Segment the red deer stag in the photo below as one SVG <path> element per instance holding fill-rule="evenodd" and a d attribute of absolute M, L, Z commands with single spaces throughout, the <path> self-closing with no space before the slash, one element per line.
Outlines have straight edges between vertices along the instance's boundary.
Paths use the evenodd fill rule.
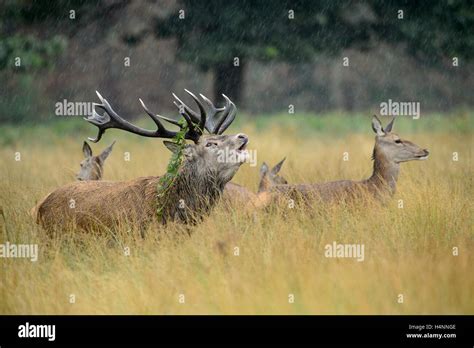
<path fill-rule="evenodd" d="M 229 127 L 236 115 L 236 106 L 223 94 L 227 104 L 221 108 L 216 108 L 211 101 L 202 95 L 200 99 L 190 92 L 186 91 L 195 101 L 199 109 L 199 113 L 191 109 L 173 94 L 180 107 L 180 111 L 185 123 L 151 113 L 141 100 L 142 107 L 157 126 L 156 130 L 143 129 L 130 123 L 118 115 L 106 100 L 97 92 L 101 103 L 93 106 L 105 112 L 101 116 L 95 111 L 86 120 L 99 128 L 97 139 L 88 139 L 94 142 L 99 141 L 106 130 L 110 128 L 116 128 L 142 136 L 158 138 L 173 139 L 179 133 L 165 128 L 161 119 L 180 127 L 185 139 L 192 140 L 195 144 L 186 144 L 182 150 L 183 161 L 173 182 L 165 191 L 163 195 L 157 195 L 160 176 L 151 176 L 123 182 L 97 181 L 80 181 L 62 187 L 49 194 L 36 208 L 36 220 L 47 230 L 72 224 L 86 230 L 97 225 L 113 228 L 122 222 L 131 223 L 138 226 L 142 229 L 155 219 L 162 223 L 173 221 L 185 223 L 197 223 L 206 215 L 217 202 L 225 187 L 245 160 L 246 146 L 249 138 L 244 134 L 230 135 L 221 134 Z M 221 151 L 228 153 L 236 153 L 235 161 L 222 161 Z M 175 152 L 180 150 L 179 146 L 172 142 L 163 142 L 170 150 Z M 208 131 L 210 135 L 203 135 L 204 130 Z"/>

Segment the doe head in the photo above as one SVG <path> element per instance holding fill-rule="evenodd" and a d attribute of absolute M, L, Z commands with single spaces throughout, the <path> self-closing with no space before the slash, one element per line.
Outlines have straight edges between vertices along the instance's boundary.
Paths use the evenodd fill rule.
<path fill-rule="evenodd" d="M 103 152 L 96 156 L 93 155 L 92 150 L 88 143 L 84 141 L 82 150 L 85 158 L 81 161 L 80 166 L 80 171 L 76 176 L 77 180 L 81 181 L 92 180 L 101 180 L 103 173 L 103 166 L 105 161 L 112 151 L 115 141 L 110 145 L 102 151 Z"/>
<path fill-rule="evenodd" d="M 392 162 L 397 163 L 405 162 L 415 160 L 423 160 L 427 159 L 429 155 L 429 151 L 408 140 L 402 139 L 397 134 L 392 132 L 395 116 L 392 120 L 384 129 L 379 119 L 374 114 L 372 121 L 372 128 L 376 135 L 376 139 L 374 153 L 378 153 L 383 154 L 386 159 Z"/>
<path fill-rule="evenodd" d="M 278 174 L 279 173 L 286 158 L 285 157 L 271 169 L 269 167 L 264 161 L 260 169 L 260 181 L 258 191 L 259 193 L 267 190 L 271 187 L 275 185 L 282 185 L 288 184 L 287 180 L 283 177 Z"/>

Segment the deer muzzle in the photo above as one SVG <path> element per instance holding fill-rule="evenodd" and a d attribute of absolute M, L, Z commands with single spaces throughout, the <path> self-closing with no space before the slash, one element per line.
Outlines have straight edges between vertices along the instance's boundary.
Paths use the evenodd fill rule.
<path fill-rule="evenodd" d="M 429 155 L 429 151 L 427 149 L 423 149 L 421 152 L 421 154 L 414 156 L 419 160 L 423 160 L 427 159 Z"/>
<path fill-rule="evenodd" d="M 242 151 L 246 150 L 247 145 L 249 141 L 249 140 L 248 136 L 242 133 L 240 133 L 236 135 L 237 139 L 241 142 L 241 144 L 238 148 L 237 151 Z"/>

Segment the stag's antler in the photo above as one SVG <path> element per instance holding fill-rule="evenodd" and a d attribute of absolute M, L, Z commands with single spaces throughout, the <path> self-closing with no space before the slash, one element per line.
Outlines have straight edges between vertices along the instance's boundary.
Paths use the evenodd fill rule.
<path fill-rule="evenodd" d="M 174 94 L 173 95 L 176 100 L 174 103 L 178 108 L 181 115 L 190 119 L 199 124 L 201 129 L 205 128 L 210 134 L 221 134 L 228 128 L 235 118 L 237 110 L 235 105 L 226 95 L 222 94 L 226 102 L 225 106 L 221 108 L 216 108 L 212 102 L 202 94 L 199 95 L 207 105 L 207 111 L 200 99 L 191 92 L 185 89 L 185 90 L 193 99 L 196 103 L 200 111 L 200 115 L 183 102 Z"/>
<path fill-rule="evenodd" d="M 96 91 L 101 103 L 94 103 L 94 107 L 93 114 L 85 119 L 99 128 L 98 134 L 96 138 L 88 138 L 93 142 L 98 142 L 106 130 L 110 128 L 121 129 L 136 134 L 147 137 L 172 138 L 176 136 L 177 132 L 166 129 L 159 119 L 161 119 L 178 126 L 182 129 L 183 125 L 180 122 L 157 114 L 153 114 L 146 106 L 141 99 L 139 99 L 143 108 L 157 126 L 156 130 L 143 129 L 132 124 L 121 117 L 114 111 L 106 99 L 104 98 Z M 210 106 L 210 116 L 209 118 L 203 105 L 195 95 L 186 90 L 193 98 L 198 105 L 200 111 L 200 115 L 188 107 L 173 93 L 173 97 L 182 104 L 174 103 L 180 108 L 180 113 L 186 121 L 188 128 L 184 138 L 194 141 L 196 144 L 203 133 L 204 129 L 208 130 L 211 134 L 221 134 L 228 127 L 235 117 L 236 111 L 235 105 L 225 96 L 227 103 L 225 107 L 218 109 L 206 98 L 202 94 L 201 96 Z M 215 119 L 217 113 L 224 110 L 224 116 L 216 123 Z M 95 107 L 101 109 L 105 112 L 101 115 L 95 111 Z"/>

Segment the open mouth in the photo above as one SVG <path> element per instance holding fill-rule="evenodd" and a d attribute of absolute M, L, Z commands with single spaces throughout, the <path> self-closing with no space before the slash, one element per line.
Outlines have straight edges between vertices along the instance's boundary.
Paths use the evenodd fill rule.
<path fill-rule="evenodd" d="M 245 141 L 244 139 L 244 143 L 236 150 L 238 151 L 242 151 L 246 150 L 248 142 L 247 138 Z"/>
<path fill-rule="evenodd" d="M 418 160 L 423 160 L 427 159 L 429 155 L 429 151 L 425 149 L 421 151 L 420 150 L 421 154 L 420 155 L 416 155 L 415 158 Z"/>

